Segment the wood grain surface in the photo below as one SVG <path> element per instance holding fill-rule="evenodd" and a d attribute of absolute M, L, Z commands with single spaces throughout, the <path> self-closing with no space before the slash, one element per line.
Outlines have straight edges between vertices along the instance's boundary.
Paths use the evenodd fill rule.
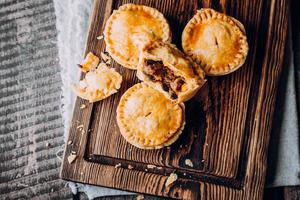
<path fill-rule="evenodd" d="M 239 19 L 245 26 L 250 47 L 249 53 L 245 66 L 233 74 L 224 77 L 208 78 L 208 82 L 194 99 L 187 103 L 187 125 L 183 135 L 172 147 L 161 150 L 145 151 L 134 148 L 125 142 L 120 136 L 115 120 L 115 111 L 119 98 L 125 90 L 136 82 L 135 72 L 125 69 L 113 62 L 113 66 L 123 75 L 124 80 L 120 92 L 105 100 L 98 103 L 90 104 L 81 99 L 77 98 L 69 139 L 73 143 L 66 147 L 65 156 L 61 173 L 61 177 L 65 179 L 150 194 L 181 199 L 261 199 L 262 197 L 266 165 L 267 148 L 270 134 L 277 85 L 282 66 L 287 26 L 288 1 L 273 0 L 269 1 L 256 0 L 234 1 L 182 1 L 169 0 L 159 1 L 150 0 L 132 1 L 95 0 L 86 50 L 86 54 L 89 50 L 99 55 L 104 49 L 104 42 L 95 38 L 102 34 L 104 24 L 113 9 L 124 3 L 131 2 L 148 5 L 159 9 L 169 21 L 173 32 L 173 42 L 180 46 L 180 39 L 183 28 L 187 22 L 200 7 L 210 7 L 224 12 Z M 164 187 L 167 177 L 174 170 L 180 177 L 172 187 Z M 147 163 L 163 166 L 163 170 L 145 171 Z M 77 158 L 72 164 L 68 164 L 67 157 L 72 152 L 76 152 Z M 183 164 L 187 157 L 194 162 L 195 168 L 191 169 Z M 77 127 L 82 124 L 85 131 L 82 135 Z M 136 168 L 128 171 L 127 164 L 133 164 Z M 83 104 L 87 104 L 87 109 L 78 109 Z M 119 168 L 115 168 L 115 164 L 119 162 L 123 165 Z"/>

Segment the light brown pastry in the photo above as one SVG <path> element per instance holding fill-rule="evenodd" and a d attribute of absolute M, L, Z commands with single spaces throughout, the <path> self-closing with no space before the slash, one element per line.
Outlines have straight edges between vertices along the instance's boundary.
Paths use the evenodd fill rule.
<path fill-rule="evenodd" d="M 171 41 L 171 32 L 168 24 L 162 13 L 155 9 L 150 7 L 140 5 L 130 4 L 127 4 L 120 6 L 118 10 L 115 10 L 106 23 L 104 33 L 104 37 L 106 44 L 106 48 L 110 55 L 115 60 L 124 67 L 132 69 L 136 69 L 138 63 L 140 48 L 146 43 L 153 40 Z"/>
<path fill-rule="evenodd" d="M 139 62 L 137 75 L 139 79 L 143 81 L 147 84 L 159 91 L 172 100 L 179 102 L 183 102 L 188 100 L 193 97 L 205 82 L 203 70 L 198 66 L 188 57 L 181 52 L 172 44 L 166 43 L 159 41 L 154 41 L 156 42 L 151 42 L 144 47 L 141 53 Z"/>
<path fill-rule="evenodd" d="M 207 75 L 216 76 L 228 74 L 236 70 L 244 64 L 248 51 L 248 45 L 244 26 L 237 20 L 224 14 L 217 12 L 212 9 L 200 9 L 188 23 L 185 28 L 182 35 L 182 45 L 184 52 L 193 58 L 203 69 Z"/>
<path fill-rule="evenodd" d="M 86 72 L 96 69 L 96 68 L 98 65 L 100 60 L 99 57 L 98 57 L 91 52 L 89 52 L 86 56 L 84 60 L 84 61 L 77 65 L 79 66 L 81 71 L 86 73 Z"/>
<path fill-rule="evenodd" d="M 89 102 L 95 102 L 104 99 L 117 92 L 121 85 L 122 80 L 122 76 L 112 68 L 108 68 L 104 63 L 100 63 L 100 65 L 94 70 L 90 71 L 85 75 L 84 79 L 79 81 L 79 84 L 74 85 L 73 88 L 74 93 L 78 96 L 84 99 L 89 100 Z"/>
<path fill-rule="evenodd" d="M 122 136 L 131 144 L 139 148 L 146 149 L 158 149 L 170 145 L 177 140 L 177 139 L 182 132 L 185 122 L 184 104 L 182 103 L 178 104 L 173 102 L 167 98 L 161 93 L 144 83 L 138 83 L 127 90 L 122 96 L 117 109 L 117 122 Z"/>

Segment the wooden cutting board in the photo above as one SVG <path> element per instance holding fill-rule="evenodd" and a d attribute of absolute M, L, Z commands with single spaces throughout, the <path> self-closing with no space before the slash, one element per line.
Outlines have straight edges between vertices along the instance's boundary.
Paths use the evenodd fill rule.
<path fill-rule="evenodd" d="M 288 19 L 288 0 L 273 0 L 269 1 L 257 0 L 211 0 L 198 1 L 194 0 L 133 0 L 129 1 L 121 0 L 95 0 L 93 12 L 90 19 L 90 25 L 86 49 L 86 53 L 91 51 L 98 55 L 105 49 L 104 41 L 95 39 L 102 34 L 105 23 L 112 11 L 121 5 L 129 2 L 146 5 L 156 8 L 163 13 L 170 23 L 173 34 L 173 42 L 181 49 L 181 35 L 183 28 L 200 7 L 211 7 L 235 17 L 245 25 L 250 49 L 245 65 L 237 71 L 229 75 L 221 77 L 208 77 L 208 82 L 193 99 L 186 103 L 186 125 L 183 133 L 176 143 L 170 147 L 159 150 L 142 150 L 134 147 L 126 142 L 120 134 L 116 121 L 116 109 L 120 98 L 127 89 L 138 82 L 135 71 L 125 69 L 113 61 L 112 65 L 123 75 L 122 87 L 118 93 L 100 102 L 90 104 L 84 100 L 77 98 L 71 127 L 61 172 L 61 177 L 68 180 L 148 194 L 183 199 L 258 199 L 262 197 L 266 166 L 267 150 L 271 127 L 277 86 L 279 77 L 282 67 Z M 165 182 L 172 171 L 178 175 L 178 179 L 172 186 L 166 187 Z M 70 164 L 66 158 L 72 153 L 77 155 L 76 160 Z M 192 161 L 193 167 L 185 165 L 188 158 Z M 84 109 L 79 109 L 84 103 L 88 107 Z M 84 132 L 79 130 L 79 125 L 83 125 Z M 132 165 L 134 169 L 128 169 L 128 165 Z M 156 165 L 155 169 L 148 165 Z"/>

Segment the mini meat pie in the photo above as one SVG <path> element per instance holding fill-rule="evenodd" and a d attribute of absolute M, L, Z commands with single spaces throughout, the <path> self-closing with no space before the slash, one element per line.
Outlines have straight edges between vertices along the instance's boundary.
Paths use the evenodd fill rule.
<path fill-rule="evenodd" d="M 204 77 L 204 73 L 199 66 L 198 66 L 189 58 L 177 49 L 174 45 L 167 43 L 157 41 L 147 44 L 141 53 L 139 62 L 137 75 L 139 79 L 143 81 L 147 84 L 166 95 L 169 98 L 175 101 L 179 102 L 183 102 L 188 100 L 193 97 L 200 88 L 205 82 Z"/>
<path fill-rule="evenodd" d="M 215 76 L 228 74 L 236 70 L 244 64 L 248 51 L 248 45 L 244 27 L 238 20 L 221 13 L 217 12 L 212 9 L 200 9 L 188 23 L 185 28 L 182 35 L 182 46 L 186 54 L 192 57 L 203 69 L 207 75 Z"/>
<path fill-rule="evenodd" d="M 177 140 L 183 129 L 185 122 L 185 116 L 184 105 L 183 103 L 177 104 L 168 99 L 161 93 L 144 83 L 138 83 L 127 90 L 122 96 L 117 109 L 117 122 L 123 137 L 131 144 L 139 148 L 146 149 L 158 149 L 170 145 Z"/>
<path fill-rule="evenodd" d="M 153 40 L 171 41 L 171 32 L 168 24 L 162 13 L 155 9 L 150 7 L 140 5 L 130 4 L 126 4 L 119 7 L 119 9 L 114 11 L 107 21 L 104 32 L 104 37 L 106 44 L 107 50 L 114 60 L 115 60 L 124 67 L 132 69 L 136 69 L 137 67 L 140 49 L 146 43 Z"/>
<path fill-rule="evenodd" d="M 121 85 L 122 80 L 122 76 L 112 68 L 108 68 L 104 63 L 100 63 L 101 65 L 102 66 L 94 70 L 87 73 L 84 79 L 79 82 L 79 84 L 75 85 L 73 88 L 74 93 L 78 96 L 84 99 L 89 100 L 89 102 L 94 102 L 99 101 L 106 98 L 111 95 L 117 92 Z"/>

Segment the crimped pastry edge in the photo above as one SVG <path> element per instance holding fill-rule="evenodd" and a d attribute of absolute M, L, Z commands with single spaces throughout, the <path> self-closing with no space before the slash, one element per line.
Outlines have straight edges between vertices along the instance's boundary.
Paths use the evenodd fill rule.
<path fill-rule="evenodd" d="M 155 18 L 159 20 L 163 27 L 163 35 L 161 39 L 164 41 L 168 41 L 171 42 L 172 36 L 171 30 L 169 25 L 163 14 L 156 9 L 154 8 L 142 5 L 130 4 L 124 4 L 117 9 L 119 10 L 114 10 L 112 14 L 107 21 L 103 32 L 106 45 L 106 50 L 116 62 L 125 67 L 131 69 L 136 69 L 137 67 L 138 66 L 131 64 L 133 63 L 128 63 L 128 57 L 127 59 L 116 50 L 113 47 L 113 45 L 109 38 L 110 38 L 113 20 L 120 14 L 120 12 L 127 10 L 137 10 L 141 9 L 148 13 L 149 13 Z"/>
<path fill-rule="evenodd" d="M 175 104 L 179 106 L 182 112 L 182 115 L 180 123 L 181 124 L 177 131 L 166 141 L 162 143 L 158 144 L 141 144 L 138 139 L 128 136 L 130 137 L 127 136 L 130 131 L 125 125 L 126 123 L 127 122 L 123 121 L 124 119 L 122 116 L 123 112 L 120 109 L 125 106 L 123 105 L 127 102 L 125 98 L 129 98 L 130 94 L 144 87 L 151 87 L 144 83 L 138 83 L 128 89 L 132 90 L 129 92 L 131 93 L 124 93 L 119 103 L 117 110 L 117 123 L 119 127 L 121 134 L 127 142 L 131 144 L 136 147 L 143 149 L 159 149 L 170 145 L 176 141 L 183 130 L 185 125 L 185 107 L 183 103 Z"/>
<path fill-rule="evenodd" d="M 248 46 L 247 38 L 245 33 L 245 29 L 242 23 L 238 21 L 238 20 L 234 18 L 218 12 L 212 9 L 207 8 L 203 8 L 197 11 L 197 12 L 188 23 L 184 29 L 182 36 L 182 45 L 184 52 L 188 55 L 200 65 L 207 75 L 214 76 L 219 76 L 228 74 L 233 72 L 240 68 L 244 63 L 246 59 L 248 52 L 249 47 Z M 199 57 L 191 52 L 190 53 L 191 49 L 189 45 L 189 39 L 190 35 L 189 34 L 191 30 L 198 24 L 205 20 L 209 20 L 212 19 L 216 19 L 221 20 L 226 22 L 234 27 L 238 27 L 236 33 L 239 35 L 241 44 L 240 45 L 240 51 L 236 54 L 236 58 L 225 67 L 217 71 L 216 70 L 212 71 L 213 67 L 205 63 L 203 63 Z"/>

